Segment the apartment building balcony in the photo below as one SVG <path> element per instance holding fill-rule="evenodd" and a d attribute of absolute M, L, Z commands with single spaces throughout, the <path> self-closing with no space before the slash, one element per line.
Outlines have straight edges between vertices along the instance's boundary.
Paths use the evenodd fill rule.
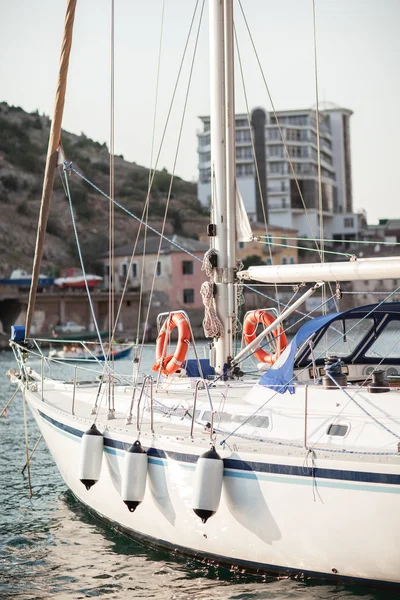
<path fill-rule="evenodd" d="M 268 196 L 268 210 L 271 211 L 277 212 L 290 210 L 290 199 L 288 198 L 271 199 L 269 193 Z"/>

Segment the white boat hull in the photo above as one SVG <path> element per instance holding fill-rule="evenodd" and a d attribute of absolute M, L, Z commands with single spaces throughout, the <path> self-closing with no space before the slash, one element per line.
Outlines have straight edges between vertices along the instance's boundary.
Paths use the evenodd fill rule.
<path fill-rule="evenodd" d="M 66 483 L 76 497 L 110 523 L 135 537 L 155 546 L 167 547 L 186 554 L 209 558 L 221 564 L 268 572 L 300 574 L 328 578 L 352 579 L 372 583 L 400 585 L 400 462 L 355 456 L 344 461 L 341 455 L 309 456 L 291 451 L 247 453 L 218 450 L 224 460 L 224 478 L 221 502 L 217 513 L 204 524 L 193 512 L 192 500 L 196 459 L 208 446 L 207 438 L 203 438 L 201 447 L 196 443 L 159 435 L 141 435 L 141 443 L 148 451 L 148 480 L 144 500 L 134 513 L 129 512 L 120 497 L 124 450 L 136 439 L 134 427 L 129 435 L 126 428 L 113 432 L 113 422 L 108 422 L 104 445 L 104 456 L 100 480 L 88 492 L 79 480 L 81 436 L 88 426 L 89 420 L 71 416 L 42 402 L 38 393 L 25 390 L 26 397 L 57 465 Z"/>

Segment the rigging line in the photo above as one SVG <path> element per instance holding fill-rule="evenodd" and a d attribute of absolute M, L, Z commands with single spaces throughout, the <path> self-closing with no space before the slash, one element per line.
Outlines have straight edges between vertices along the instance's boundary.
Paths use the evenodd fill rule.
<path fill-rule="evenodd" d="M 152 131 L 152 139 L 150 157 L 149 181 L 148 186 L 150 190 L 151 184 L 152 166 L 153 158 L 155 135 L 158 101 L 159 85 L 160 77 L 161 57 L 162 51 L 162 47 L 164 24 L 165 0 L 163 0 L 162 7 L 161 19 L 160 30 L 160 37 L 158 57 L 157 67 L 156 86 L 154 106 L 153 122 Z"/>
<path fill-rule="evenodd" d="M 115 222 L 114 224 L 114 184 L 115 166 L 114 162 L 115 144 L 115 5 L 114 0 L 111 0 L 110 49 L 110 154 L 110 191 L 109 214 L 109 255 L 110 259 L 109 278 L 109 317 L 108 321 L 109 337 L 109 342 L 107 356 L 107 360 L 111 359 L 113 370 L 114 368 L 114 354 L 112 350 L 114 339 L 115 301 L 115 294 L 114 290 L 115 282 L 115 259 L 114 252 L 115 248 L 114 237 Z M 114 410 L 114 384 L 110 376 L 108 390 L 108 404 L 109 410 Z"/>
<path fill-rule="evenodd" d="M 329 351 L 335 344 L 343 339 L 351 333 L 351 331 L 372 314 L 381 306 L 400 290 L 400 285 L 394 291 L 390 293 L 381 301 L 375 306 L 365 315 L 354 324 L 351 328 L 346 331 L 335 340 L 326 350 Z M 307 369 L 312 366 L 312 362 L 302 369 L 298 375 L 300 375 Z M 324 357 L 325 351 L 323 351 L 316 357 L 316 361 L 317 360 Z"/>
<path fill-rule="evenodd" d="M 141 270 L 140 283 L 140 290 L 138 310 L 137 321 L 136 339 L 135 342 L 137 347 L 139 343 L 140 327 L 142 308 L 143 295 L 144 273 L 145 259 L 147 243 L 147 225 L 144 229 L 143 247 L 142 258 Z M 145 220 L 146 226 L 148 223 L 149 207 L 149 203 L 146 202 L 145 207 Z M 131 258 L 130 269 L 133 262 L 133 253 Z M 140 230 L 139 228 L 138 234 Z"/>
<path fill-rule="evenodd" d="M 199 20 L 193 53 L 185 99 L 183 113 L 179 130 L 177 145 L 169 187 L 161 233 L 163 237 L 165 229 L 167 215 L 172 191 L 172 188 L 176 165 L 179 151 L 187 105 L 192 78 L 195 58 L 196 56 L 200 30 L 202 22 L 205 0 L 203 0 L 201 8 Z M 141 361 L 145 339 L 145 335 L 149 319 L 152 299 L 153 295 L 157 271 L 157 267 L 162 247 L 162 236 L 160 239 L 153 276 L 145 322 L 144 326 L 144 330 L 142 338 L 142 345 L 139 357 L 139 365 Z M 195 16 L 194 13 L 190 31 L 191 31 Z M 198 1 L 196 3 L 196 10 L 197 12 Z"/>
<path fill-rule="evenodd" d="M 186 253 L 193 258 L 198 261 L 202 262 L 203 259 L 191 253 L 191 252 L 163 234 L 150 225 L 145 223 L 140 217 L 138 217 L 121 204 L 115 200 L 113 200 L 114 204 L 123 211 L 151 231 L 172 245 Z M 75 168 L 72 165 L 72 163 L 65 163 L 68 168 L 75 173 L 90 185 L 103 196 L 107 199 L 109 199 L 108 195 L 85 176 Z"/>
<path fill-rule="evenodd" d="M 240 71 L 243 90 L 246 106 L 247 118 L 250 132 L 252 148 L 257 180 L 257 185 L 260 197 L 260 202 L 262 210 L 267 239 L 269 239 L 269 232 L 266 212 L 265 209 L 264 200 L 261 185 L 258 163 L 255 150 L 254 137 L 254 132 L 251 124 L 249 106 L 245 82 L 243 68 L 237 35 L 236 28 L 234 25 L 234 32 L 236 44 L 236 50 L 238 58 Z M 275 291 L 279 315 L 281 311 L 280 306 L 278 287 L 275 283 Z M 271 263 L 273 265 L 273 259 L 271 246 L 268 243 L 268 247 Z M 268 201 L 268 193 L 267 195 L 267 203 Z"/>
<path fill-rule="evenodd" d="M 382 356 L 380 361 L 379 362 L 368 375 L 363 382 L 360 387 L 360 390 L 357 390 L 356 395 L 360 392 L 361 392 L 363 387 L 366 383 L 371 377 L 372 374 L 376 372 L 376 371 L 382 364 L 385 359 L 389 357 L 393 351 L 400 342 L 400 338 L 395 341 L 395 342 L 392 346 L 386 353 L 386 354 Z"/>
<path fill-rule="evenodd" d="M 358 403 L 353 399 L 365 389 L 363 387 L 368 380 L 371 376 L 377 369 L 382 363 L 390 354 L 394 349 L 400 341 L 400 337 L 395 343 L 389 350 L 385 356 L 383 356 L 379 363 L 375 366 L 372 372 L 368 375 L 364 381 L 352 396 L 348 393 L 349 400 L 335 416 L 335 419 L 337 419 L 347 407 L 351 401 L 355 401 L 358 406 Z M 314 447 L 319 441 L 324 433 L 323 431 L 318 438 L 314 443 Z M 335 383 L 337 385 L 336 380 Z"/>
<path fill-rule="evenodd" d="M 260 341 L 259 346 L 253 350 L 248 354 L 242 358 L 239 362 L 235 363 L 238 365 L 240 364 L 252 356 L 257 352 L 259 348 L 263 349 L 271 345 L 271 342 L 275 342 L 279 338 L 280 338 L 282 334 L 286 333 L 296 325 L 296 326 L 303 321 L 307 317 L 311 318 L 310 315 L 315 312 L 322 308 L 332 300 L 332 297 L 326 298 L 315 308 L 307 314 L 305 314 L 299 320 L 285 328 L 285 331 L 281 330 L 283 331 L 271 340 L 266 339 L 265 341 Z M 296 294 L 288 301 L 291 302 Z"/>
<path fill-rule="evenodd" d="M 293 165 L 287 145 L 272 98 L 260 61 L 249 27 L 242 5 L 241 0 L 239 0 L 239 4 L 251 42 L 262 77 L 273 111 L 276 122 L 285 150 L 287 157 L 296 185 L 305 213 L 311 234 L 317 248 L 319 249 L 319 247 L 313 231 L 307 208 L 304 200 L 296 174 Z"/>
<path fill-rule="evenodd" d="M 253 416 L 261 410 L 282 391 L 294 382 L 296 378 L 300 376 L 312 366 L 312 360 L 298 373 L 293 375 L 285 384 L 277 386 L 278 388 L 272 396 L 261 405 L 257 408 L 251 416 Z M 338 338 L 324 351 L 320 355 L 316 357 L 316 360 L 323 357 L 327 351 L 329 351 L 336 343 L 342 339 L 347 335 L 358 325 L 368 317 L 374 312 L 392 296 L 394 292 L 392 292 L 383 300 L 372 309 L 345 333 L 344 333 Z M 226 439 L 221 442 L 221 444 L 231 437 L 235 432 L 239 430 L 243 423 L 232 432 L 228 435 Z M 400 286 L 396 289 L 400 290 Z"/>
<path fill-rule="evenodd" d="M 239 0 L 239 4 L 250 39 L 262 77 L 274 114 L 275 118 L 288 160 L 296 185 L 305 213 L 309 228 L 316 247 L 319 251 L 320 258 L 323 259 L 323 253 L 321 253 L 320 248 L 315 237 L 308 212 L 292 162 L 289 151 L 278 117 L 266 79 L 260 61 L 248 24 L 242 5 L 241 0 Z M 333 296 L 332 284 L 329 281 L 328 285 L 330 292 Z M 338 312 L 338 305 L 335 297 L 334 301 L 337 312 Z M 324 297 L 324 290 L 321 291 Z"/>
<path fill-rule="evenodd" d="M 387 292 L 387 290 L 381 291 L 371 291 L 365 290 L 367 291 L 342 291 L 342 294 L 350 295 L 379 295 L 386 294 Z"/>
<path fill-rule="evenodd" d="M 400 246 L 400 242 L 391 242 L 376 240 L 341 240 L 324 238 L 322 241 L 325 242 L 341 244 L 345 243 L 349 243 L 377 245 L 381 245 Z M 304 241 L 310 241 L 310 238 L 304 237 L 291 237 L 285 236 L 287 240 Z M 272 235 L 272 238 L 278 239 L 282 236 L 275 235 L 277 236 Z M 321 242 L 321 238 L 317 238 L 317 241 Z M 267 237 L 265 236 L 257 236 L 260 237 Z"/>
<path fill-rule="evenodd" d="M 356 401 L 354 396 L 351 396 L 347 390 L 336 381 L 334 377 L 330 374 L 327 369 L 326 373 L 337 387 L 339 389 L 351 400 L 356 404 L 356 406 L 377 424 L 381 427 L 387 432 L 394 436 L 398 440 L 400 439 L 400 435 L 395 433 L 389 428 L 381 422 L 364 408 L 360 403 Z"/>
<path fill-rule="evenodd" d="M 158 231 L 143 221 L 150 198 L 150 191 L 152 186 L 166 133 L 179 82 L 187 49 L 191 34 L 199 1 L 197 0 L 193 14 L 180 65 L 171 100 L 169 107 L 167 116 L 153 172 L 152 174 L 150 186 L 147 195 L 145 205 L 142 215 L 142 219 L 138 218 L 113 199 L 112 202 L 117 206 L 126 212 L 140 223 L 139 231 L 140 233 L 141 225 L 143 225 L 179 248 L 181 248 L 180 246 L 159 233 Z M 71 170 L 72 170 L 88 183 L 102 195 L 110 200 L 110 197 L 94 184 L 70 165 Z M 193 256 L 191 253 L 182 248 L 184 251 Z M 120 305 L 122 305 L 123 299 L 122 295 Z M 202 260 L 197 257 L 193 257 L 198 260 Z M 142 352 L 140 355 L 139 362 L 140 362 Z M 132 256 L 130 260 L 134 260 Z M 204 6 L 204 0 L 203 1 L 203 8 Z"/>
<path fill-rule="evenodd" d="M 268 246 L 273 246 L 289 248 L 294 248 L 289 244 L 284 244 L 275 242 L 271 242 L 268 240 L 264 241 L 255 239 L 256 243 L 268 244 Z M 324 254 L 331 254 L 340 256 L 344 256 L 351 259 L 354 255 L 349 253 L 324 249 Z M 313 252 L 319 252 L 319 250 L 314 248 L 300 247 L 302 246 L 295 246 L 299 250 L 305 250 Z"/>
<path fill-rule="evenodd" d="M 94 324 L 104 358 L 106 363 L 106 356 L 104 347 L 102 341 L 101 335 L 99 330 L 92 300 L 89 288 L 81 250 L 79 242 L 79 239 L 73 210 L 72 201 L 69 185 L 67 173 L 67 168 L 64 163 L 64 174 L 68 200 L 71 214 L 73 228 L 80 262 L 82 271 L 84 278 L 86 290 L 88 297 L 91 312 Z"/>
<path fill-rule="evenodd" d="M 383 304 L 399 290 L 400 290 L 400 285 L 395 291 L 390 293 L 387 297 L 375 306 L 365 315 L 360 319 L 348 330 L 340 336 L 324 351 L 314 358 L 317 360 L 325 355 L 325 353 L 331 349 L 337 342 L 341 340 L 346 336 L 356 327 L 373 313 Z M 276 396 L 279 392 L 279 390 L 282 390 L 289 385 L 293 383 L 296 378 L 303 373 L 313 365 L 312 360 L 298 373 L 293 375 L 293 377 L 284 384 L 280 386 L 273 396 L 264 403 L 254 412 L 252 416 L 260 410 Z"/>
<path fill-rule="evenodd" d="M 312 0 L 313 24 L 314 57 L 315 84 L 316 104 L 316 118 L 317 140 L 317 154 L 318 176 L 318 198 L 319 208 L 320 230 L 320 234 L 321 262 L 324 263 L 324 244 L 323 240 L 324 236 L 323 211 L 322 192 L 321 163 L 320 134 L 319 107 L 318 75 L 317 50 L 316 23 L 315 4 L 315 0 Z"/>
<path fill-rule="evenodd" d="M 317 51 L 316 21 L 315 4 L 315 0 L 312 0 L 313 14 L 314 53 L 315 80 L 316 102 L 316 118 L 317 140 L 317 157 L 318 179 L 318 193 L 319 209 L 320 231 L 321 262 L 325 263 L 324 228 L 322 185 L 321 160 L 321 151 L 320 128 L 319 97 L 318 72 Z M 339 307 L 337 299 L 335 295 L 334 300 L 336 311 L 339 312 Z M 324 285 L 321 292 L 323 298 L 326 297 L 326 290 Z M 331 284 L 329 281 L 328 285 L 331 293 L 333 293 Z"/>
<path fill-rule="evenodd" d="M 151 181 L 150 189 L 151 189 L 154 179 L 157 167 L 160 157 L 164 141 L 172 110 L 182 71 L 184 62 L 186 55 L 189 42 L 194 23 L 198 5 L 200 0 L 196 0 L 196 2 L 191 21 L 188 34 L 186 38 L 185 44 L 182 56 L 171 99 L 168 110 L 167 116 L 164 127 L 161 139 L 160 144 L 155 163 Z M 148 196 L 146 201 L 149 201 L 149 189 Z"/>
<path fill-rule="evenodd" d="M 165 0 L 163 0 L 162 7 L 160 30 L 160 37 L 157 67 L 156 88 L 155 95 L 153 121 L 152 134 L 152 140 L 150 158 L 150 164 L 148 186 L 148 196 L 150 199 L 150 193 L 152 185 L 152 178 L 155 174 L 155 167 L 153 173 L 152 172 L 153 157 L 156 125 L 158 102 L 160 74 L 163 34 L 164 26 Z M 137 320 L 136 339 L 135 343 L 137 348 L 139 344 L 140 326 L 143 297 L 144 268 L 147 242 L 147 226 L 144 230 L 144 235 L 141 270 L 139 303 L 137 315 Z M 146 202 L 145 207 L 145 212 L 144 216 L 146 225 L 148 224 L 149 212 L 149 202 Z M 136 380 L 138 375 L 138 369 L 136 372 Z M 132 264 L 133 257 L 132 255 L 131 262 Z"/>
<path fill-rule="evenodd" d="M 276 299 L 266 294 L 247 284 L 244 284 L 244 288 L 245 287 L 258 294 L 266 298 L 267 299 L 276 303 Z M 306 317 L 308 317 L 313 311 L 307 314 L 297 309 L 294 312 L 302 315 Z M 290 306 L 287 304 L 283 304 L 284 308 L 288 308 Z M 314 317 L 310 317 L 308 318 L 312 318 Z"/>
<path fill-rule="evenodd" d="M 145 223 L 140 217 L 138 217 L 117 201 L 114 199 L 114 204 L 123 211 L 151 231 L 173 246 L 184 252 L 195 260 L 201 262 L 204 260 L 197 256 L 176 242 L 166 236 L 150 225 Z M 80 177 L 101 195 L 109 200 L 109 196 L 82 173 L 79 171 L 70 163 L 65 162 L 66 167 Z M 278 303 L 276 299 L 245 283 L 244 287 L 276 303 Z M 295 312 L 299 314 L 305 314 L 298 310 L 297 309 Z M 343 292 L 346 293 L 353 293 L 351 292 Z M 289 239 L 295 239 L 294 237 Z M 287 308 L 287 305 L 283 306 Z"/>

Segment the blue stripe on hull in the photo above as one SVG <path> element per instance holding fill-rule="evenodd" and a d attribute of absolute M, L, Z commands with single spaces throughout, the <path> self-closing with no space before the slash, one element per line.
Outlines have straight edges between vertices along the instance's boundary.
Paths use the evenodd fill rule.
<path fill-rule="evenodd" d="M 328 487 L 340 487 L 340 484 L 335 485 L 335 481 L 342 482 L 348 489 L 349 483 L 362 484 L 379 484 L 395 486 L 399 486 L 396 490 L 396 488 L 353 485 L 352 488 L 362 490 L 400 493 L 400 479 L 400 475 L 394 474 L 308 467 L 240 460 L 228 458 L 224 460 L 224 475 L 231 477 L 239 477 L 251 479 L 257 478 L 280 481 L 285 481 L 289 483 L 300 483 L 307 478 L 308 482 L 318 480 L 331 480 Z M 197 455 L 171 451 L 166 452 L 163 450 L 151 447 L 147 451 L 149 457 L 154 464 L 164 465 L 164 460 L 169 458 L 184 463 L 188 466 L 197 463 Z M 70 436 L 81 438 L 84 432 L 58 421 L 38 410 L 40 416 L 51 425 Z M 117 454 L 129 448 L 131 443 L 104 437 L 105 450 L 110 453 Z"/>

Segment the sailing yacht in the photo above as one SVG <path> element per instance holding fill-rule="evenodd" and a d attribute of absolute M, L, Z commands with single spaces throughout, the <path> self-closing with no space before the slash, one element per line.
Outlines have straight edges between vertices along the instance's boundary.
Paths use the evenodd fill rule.
<path fill-rule="evenodd" d="M 29 367 L 29 357 L 41 351 L 29 336 L 29 316 L 26 328 L 14 326 L 10 343 L 19 367 L 10 375 L 20 387 L 61 474 L 72 493 L 98 517 L 145 544 L 250 571 L 330 579 L 400 587 L 399 503 L 400 485 L 400 352 L 399 345 L 400 303 L 388 301 L 321 316 L 303 324 L 289 344 L 283 343 L 273 359 L 264 346 L 269 335 L 282 340 L 285 319 L 307 298 L 330 282 L 386 277 L 400 280 L 400 260 L 396 258 L 302 265 L 258 266 L 240 272 L 236 260 L 236 203 L 234 127 L 233 0 L 210 0 L 211 126 L 214 201 L 209 231 L 212 247 L 208 262 L 210 300 L 208 319 L 212 336 L 209 363 L 200 360 L 186 361 L 186 349 L 193 341 L 189 318 L 179 307 L 161 316 L 154 373 L 126 378 L 115 375 L 111 363 L 106 365 L 103 376 L 80 385 L 76 378 L 57 380 L 45 375 L 43 359 L 41 372 Z M 266 325 L 261 335 L 252 335 L 246 347 L 235 355 L 232 339 L 237 320 L 237 288 L 240 281 L 309 284 L 307 291 L 276 318 L 264 321 L 264 312 L 253 317 Z M 254 380 L 242 374 L 243 359 L 254 351 L 270 368 Z M 179 341 L 174 354 L 167 355 L 166 348 L 172 328 L 179 330 Z M 55 133 L 53 149 L 48 149 L 51 162 L 58 141 Z"/>

